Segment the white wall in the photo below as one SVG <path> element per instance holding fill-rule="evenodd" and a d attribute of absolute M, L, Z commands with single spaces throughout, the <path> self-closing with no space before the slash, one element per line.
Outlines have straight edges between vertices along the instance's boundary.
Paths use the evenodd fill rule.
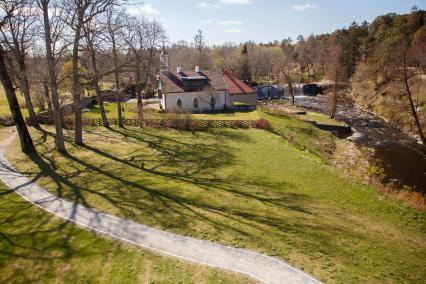
<path fill-rule="evenodd" d="M 189 111 L 202 111 L 211 110 L 210 104 L 210 100 L 212 95 L 208 92 L 190 92 L 186 93 L 171 93 L 164 95 L 161 101 L 161 104 L 164 110 L 171 111 L 177 107 L 177 102 L 180 98 L 182 102 L 182 109 Z M 228 109 L 231 106 L 228 95 L 227 91 L 218 91 L 213 94 L 216 100 L 215 110 L 225 109 L 224 108 L 225 103 Z M 194 98 L 198 98 L 198 108 L 194 108 L 193 105 Z"/>

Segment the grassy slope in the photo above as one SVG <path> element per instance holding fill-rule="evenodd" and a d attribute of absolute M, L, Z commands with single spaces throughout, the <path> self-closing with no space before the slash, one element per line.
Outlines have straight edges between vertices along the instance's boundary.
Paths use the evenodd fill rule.
<path fill-rule="evenodd" d="M 68 143 L 69 157 L 52 152 L 54 145 L 51 137 L 32 131 L 41 157 L 28 158 L 19 153 L 16 146 L 8 156 L 18 168 L 52 191 L 83 204 L 146 224 L 178 233 L 252 249 L 282 258 L 328 282 L 419 282 L 426 277 L 425 263 L 426 243 L 425 214 L 384 199 L 371 189 L 346 179 L 308 153 L 302 153 L 276 135 L 261 130 L 227 130 L 219 129 L 195 133 L 148 129 L 104 130 L 89 128 L 85 134 L 87 146 L 79 149 Z M 295 127 L 290 120 L 274 117 L 274 123 Z M 42 174 L 35 176 L 41 170 Z"/>
<path fill-rule="evenodd" d="M 247 281 L 233 275 L 199 266 L 177 261 L 126 245 L 116 241 L 105 239 L 52 216 L 26 202 L 14 193 L 7 192 L 4 185 L 0 183 L 0 283 L 7 283 L 133 283 L 233 283 L 237 282 L 246 283 Z"/>
<path fill-rule="evenodd" d="M 271 115 L 259 111 L 260 116 L 270 121 L 275 132 L 298 146 L 299 149 L 306 151 L 315 155 L 316 157 L 325 162 L 329 161 L 336 147 L 335 143 L 335 139 L 333 135 L 327 132 L 322 131 L 315 127 L 298 119 L 292 115 Z"/>

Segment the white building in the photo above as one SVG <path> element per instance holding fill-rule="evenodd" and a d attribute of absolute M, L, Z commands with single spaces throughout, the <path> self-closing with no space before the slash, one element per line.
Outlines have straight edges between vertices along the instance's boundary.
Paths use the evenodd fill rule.
<path fill-rule="evenodd" d="M 256 108 L 257 98 L 255 91 L 244 83 L 236 78 L 227 71 L 223 72 L 216 70 L 201 70 L 198 66 L 192 71 L 184 71 L 178 67 L 176 72 L 169 71 L 168 55 L 164 50 L 160 57 L 160 68 L 159 87 L 161 94 L 161 106 L 166 111 L 172 111 L 176 109 L 181 109 L 193 112 L 200 112 L 216 110 L 232 109 L 244 107 L 247 109 L 252 109 Z"/>

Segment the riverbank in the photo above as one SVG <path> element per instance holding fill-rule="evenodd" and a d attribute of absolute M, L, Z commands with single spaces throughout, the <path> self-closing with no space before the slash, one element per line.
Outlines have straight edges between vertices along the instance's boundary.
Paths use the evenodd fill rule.
<path fill-rule="evenodd" d="M 346 139 L 336 139 L 336 144 L 331 163 L 336 167 L 342 170 L 348 175 L 369 184 L 390 198 L 403 202 L 411 206 L 426 211 L 426 187 L 426 157 L 421 151 L 421 146 L 413 139 L 380 118 L 369 112 L 362 110 L 348 100 L 339 103 L 336 119 L 327 121 L 331 123 L 341 123 L 352 127 L 354 133 Z M 321 95 L 316 97 L 296 96 L 297 110 L 305 110 L 309 114 L 315 113 L 318 118 L 325 117 L 328 110 L 326 96 Z M 290 104 L 288 99 L 270 102 L 276 106 L 283 108 L 288 108 Z M 297 116 L 303 120 L 303 115 Z"/>

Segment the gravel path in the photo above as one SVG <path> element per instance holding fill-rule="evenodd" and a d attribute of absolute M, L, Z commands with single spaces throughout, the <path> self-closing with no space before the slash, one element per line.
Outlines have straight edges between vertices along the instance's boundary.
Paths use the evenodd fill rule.
<path fill-rule="evenodd" d="M 292 267 L 286 263 L 275 258 L 241 249 L 234 248 L 210 242 L 177 235 L 146 226 L 94 210 L 57 197 L 46 191 L 18 172 L 14 168 L 7 160 L 3 154 L 7 145 L 11 143 L 16 135 L 11 135 L 0 143 L 0 179 L 11 189 L 28 201 L 45 210 L 61 218 L 69 220 L 81 226 L 141 247 L 175 257 L 197 263 L 219 268 L 240 272 L 265 283 L 320 283 L 309 275 Z"/>

